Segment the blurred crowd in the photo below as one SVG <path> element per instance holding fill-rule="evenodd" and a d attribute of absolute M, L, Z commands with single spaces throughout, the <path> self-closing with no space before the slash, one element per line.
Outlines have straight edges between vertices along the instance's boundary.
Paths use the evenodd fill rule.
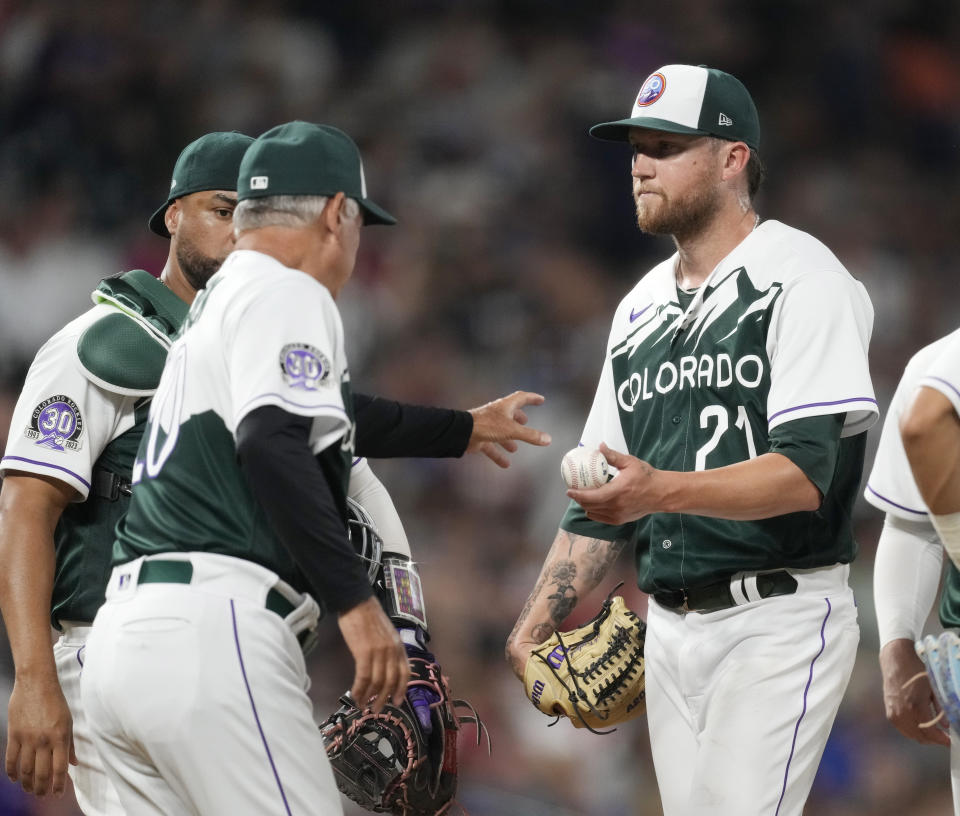
<path fill-rule="evenodd" d="M 876 312 L 871 357 L 878 399 L 884 410 L 909 355 L 960 322 L 956 269 L 960 263 L 960 8 L 954 0 L 778 0 L 675 0 L 657 5 L 603 0 L 407 0 L 391 3 L 314 3 L 307 0 L 89 0 L 0 0 L 0 444 L 27 366 L 44 339 L 87 305 L 99 279 L 133 267 L 159 273 L 168 245 L 147 231 L 146 219 L 166 197 L 172 164 L 183 145 L 207 131 L 236 129 L 255 136 L 279 122 L 298 119 L 335 124 L 352 134 L 363 149 L 370 195 L 401 218 L 398 227 L 364 231 L 356 274 L 340 298 L 354 383 L 361 390 L 411 401 L 467 408 L 519 388 L 543 392 L 548 403 L 531 411 L 532 424 L 552 432 L 551 448 L 519 452 L 506 472 L 486 460 L 373 462 L 401 511 L 422 571 L 434 649 L 456 692 L 477 706 L 494 740 L 490 757 L 463 731 L 460 802 L 474 816 L 656 816 L 660 811 L 643 720 L 602 738 L 549 722 L 528 703 L 503 658 L 504 641 L 533 583 L 566 502 L 559 474 L 560 455 L 575 444 L 594 393 L 612 309 L 641 273 L 673 249 L 668 241 L 641 236 L 634 226 L 627 148 L 589 139 L 588 125 L 627 115 L 643 78 L 662 63 L 686 62 L 718 66 L 742 78 L 759 104 L 768 177 L 757 210 L 814 234 L 830 246 L 871 294 Z M 884 721 L 870 583 L 881 515 L 861 501 L 858 510 L 860 555 L 852 574 L 863 628 L 859 660 L 806 812 L 815 816 L 950 813 L 947 750 L 907 742 Z M 317 718 L 326 717 L 349 682 L 350 658 L 328 620 L 322 647 L 309 657 Z M 70 801 L 39 802 L 0 780 L 0 814 L 79 814 Z M 5 700 L 13 677 L 9 648 L 0 643 L 0 700 Z M 631 587 L 633 565 L 625 560 L 597 596 L 622 578 Z M 627 599 L 642 612 L 646 601 L 633 586 Z M 872 430 L 868 468 L 880 426 Z"/>

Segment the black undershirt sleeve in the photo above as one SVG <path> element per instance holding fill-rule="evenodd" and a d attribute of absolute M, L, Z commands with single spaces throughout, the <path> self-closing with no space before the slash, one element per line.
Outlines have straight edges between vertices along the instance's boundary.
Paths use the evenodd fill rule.
<path fill-rule="evenodd" d="M 236 436 L 239 465 L 254 495 L 265 511 L 279 538 L 327 609 L 335 613 L 345 611 L 371 596 L 372 592 L 366 573 L 349 540 L 345 523 L 320 464 L 311 452 L 308 441 L 313 418 L 295 415 L 275 406 L 264 406 L 249 413 L 239 424 Z"/>
<path fill-rule="evenodd" d="M 353 402 L 356 425 L 356 456 L 376 458 L 410 457 L 429 458 L 461 457 L 466 450 L 473 428 L 473 418 L 470 412 L 398 402 L 375 396 L 353 393 Z"/>

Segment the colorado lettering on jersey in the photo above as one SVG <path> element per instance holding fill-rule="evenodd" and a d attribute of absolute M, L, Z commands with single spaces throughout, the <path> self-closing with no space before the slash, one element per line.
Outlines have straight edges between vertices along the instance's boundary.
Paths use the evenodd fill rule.
<path fill-rule="evenodd" d="M 727 274 L 714 286 L 707 286 L 695 296 L 686 311 L 676 302 L 660 303 L 652 314 L 611 350 L 617 402 L 622 412 L 631 413 L 639 403 L 681 391 L 708 391 L 715 397 L 730 389 L 753 391 L 765 388 L 769 379 L 765 343 L 766 329 L 772 309 L 783 287 L 777 282 L 765 290 L 755 289 L 742 267 Z M 710 351 L 695 353 L 701 345 Z"/>
<path fill-rule="evenodd" d="M 631 413 L 638 402 L 651 399 L 656 394 L 664 395 L 676 390 L 704 388 L 718 390 L 730 387 L 735 382 L 743 388 L 755 389 L 762 383 L 765 368 L 763 358 L 753 353 L 733 361 L 729 354 L 721 353 L 716 355 L 684 356 L 677 361 L 663 361 L 653 374 L 647 366 L 640 372 L 634 372 L 617 387 L 617 397 L 620 407 Z"/>

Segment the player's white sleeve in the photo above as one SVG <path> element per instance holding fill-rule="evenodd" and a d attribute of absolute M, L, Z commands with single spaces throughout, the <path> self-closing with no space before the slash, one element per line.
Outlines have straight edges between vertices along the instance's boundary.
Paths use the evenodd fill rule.
<path fill-rule="evenodd" d="M 602 441 L 612 449 L 629 454 L 627 447 L 619 414 L 611 360 L 608 349 L 595 396 L 581 436 L 580 444 L 589 448 L 597 448 Z"/>
<path fill-rule="evenodd" d="M 770 429 L 794 419 L 838 413 L 846 413 L 843 436 L 852 436 L 868 429 L 877 420 L 878 412 L 868 365 L 868 347 L 873 325 L 873 307 L 862 285 L 842 270 L 806 273 L 788 281 L 774 310 L 767 342 L 767 351 L 771 366 L 767 411 Z"/>
<path fill-rule="evenodd" d="M 929 518 L 945 551 L 955 566 L 960 570 L 960 512 L 944 514 L 930 514 Z"/>
<path fill-rule="evenodd" d="M 943 549 L 931 524 L 925 521 L 909 521 L 888 513 L 878 544 L 874 570 L 874 598 L 881 648 L 891 640 L 903 638 L 917 640 L 936 598 L 940 579 Z"/>
<path fill-rule="evenodd" d="M 273 405 L 295 414 L 315 418 L 310 440 L 312 451 L 318 452 L 330 446 L 348 430 L 350 423 L 343 403 L 342 380 L 347 377 L 342 324 L 334 302 L 327 289 L 304 273 L 286 276 L 260 295 L 240 313 L 231 313 L 223 322 L 235 429 L 247 414 L 260 407 Z"/>
<path fill-rule="evenodd" d="M 366 459 L 362 458 L 355 461 L 351 470 L 348 496 L 362 506 L 371 518 L 379 533 L 384 544 L 384 550 L 404 555 L 412 559 L 409 543 L 398 513 L 386 488 L 375 474 Z"/>
<path fill-rule="evenodd" d="M 30 368 L 12 416 L 6 449 L 0 465 L 0 475 L 16 470 L 55 478 L 73 487 L 79 494 L 78 502 L 86 499 L 91 487 L 94 464 L 110 441 L 133 425 L 133 398 L 112 393 L 92 383 L 84 373 L 76 352 L 77 339 L 85 324 L 79 318 L 49 340 L 39 351 Z"/>
<path fill-rule="evenodd" d="M 918 385 L 935 389 L 944 395 L 952 404 L 955 412 L 960 416 L 960 332 L 954 332 L 948 339 L 919 381 Z"/>
<path fill-rule="evenodd" d="M 915 354 L 906 367 L 886 413 L 877 452 L 864 492 L 865 499 L 871 504 L 887 513 L 906 520 L 928 521 L 928 509 L 920 494 L 907 459 L 899 429 L 900 419 L 937 344 L 931 344 Z"/>

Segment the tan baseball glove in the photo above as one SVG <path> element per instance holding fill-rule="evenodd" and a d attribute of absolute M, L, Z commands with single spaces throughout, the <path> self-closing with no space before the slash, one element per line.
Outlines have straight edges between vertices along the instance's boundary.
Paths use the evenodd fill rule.
<path fill-rule="evenodd" d="M 610 733 L 600 730 L 629 720 L 645 712 L 644 644 L 646 624 L 624 604 L 623 597 L 617 596 L 604 601 L 598 614 L 583 626 L 567 632 L 557 632 L 533 651 L 525 666 L 524 683 L 527 696 L 540 710 L 549 715 L 568 717 L 577 728 L 587 728 L 596 733 Z"/>

